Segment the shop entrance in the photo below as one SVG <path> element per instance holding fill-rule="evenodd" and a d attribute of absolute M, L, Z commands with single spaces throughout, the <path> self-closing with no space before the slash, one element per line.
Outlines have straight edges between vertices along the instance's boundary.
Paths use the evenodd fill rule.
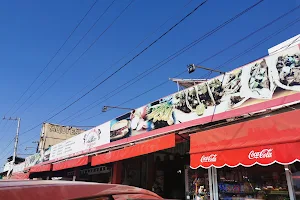
<path fill-rule="evenodd" d="M 152 191 L 165 198 L 181 199 L 185 199 L 185 166 L 189 164 L 189 155 L 187 154 L 188 150 L 188 145 L 187 141 L 182 143 L 178 144 L 174 148 L 163 151 L 158 152 L 154 154 L 155 164 L 154 177 L 155 177 L 152 189 Z"/>

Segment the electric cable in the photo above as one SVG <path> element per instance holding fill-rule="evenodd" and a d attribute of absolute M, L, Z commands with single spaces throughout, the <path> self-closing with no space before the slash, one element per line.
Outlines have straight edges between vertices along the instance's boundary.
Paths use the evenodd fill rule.
<path fill-rule="evenodd" d="M 228 64 L 234 61 L 244 55 L 248 53 L 252 50 L 256 48 L 273 37 L 277 35 L 288 28 L 294 25 L 300 21 L 300 18 L 297 19 L 288 24 L 284 27 L 280 29 L 274 33 L 273 33 L 257 43 L 244 51 L 236 56 L 226 61 L 225 63 Z M 87 120 L 92 118 L 96 116 L 99 116 L 100 114 L 94 116 L 83 120 L 76 123 L 80 123 Z M 212 69 L 219 69 L 225 66 L 224 63 L 222 64 L 217 67 Z M 129 101 L 126 101 L 119 105 L 116 106 L 120 106 L 128 102 Z M 211 73 L 207 73 L 209 74 L 203 76 L 202 78 L 204 78 Z M 160 85 L 167 83 L 168 81 L 161 83 Z M 132 100 L 136 98 L 138 97 L 133 97 Z"/>
<path fill-rule="evenodd" d="M 61 123 L 72 117 L 72 119 L 67 121 L 68 122 L 80 115 L 83 113 L 79 113 L 89 107 L 90 107 L 86 112 L 96 107 L 105 101 L 116 95 L 109 96 L 111 97 L 105 98 L 105 97 L 112 93 L 116 91 L 133 81 L 135 81 L 121 90 L 124 90 L 135 83 L 156 70 L 157 70 L 178 56 L 178 53 L 182 54 L 183 53 L 195 45 L 192 43 L 181 49 L 164 60 L 160 62 L 143 72 L 137 75 L 137 76 L 132 79 L 121 85 L 117 88 L 112 91 L 111 91 L 103 97 L 97 100 L 80 110 L 61 121 L 58 123 Z M 254 33 L 252 33 L 247 36 L 215 54 L 212 56 L 208 57 L 205 61 L 207 61 L 211 59 L 216 56 L 241 42 L 247 38 L 251 37 Z M 269 26 L 283 17 L 295 10 L 296 9 L 292 9 L 292 10 L 277 18 L 263 27 L 254 32 L 256 33 Z M 210 34 L 206 34 L 198 39 L 197 42 L 198 43 L 206 38 L 219 29 L 214 29 L 213 31 L 207 32 Z M 192 44 L 192 46 L 188 46 Z M 96 102 L 100 101 L 99 103 Z M 97 103 L 96 105 L 93 104 Z M 104 99 L 106 100 L 101 100 Z"/>
<path fill-rule="evenodd" d="M 8 132 L 8 130 L 12 127 L 13 123 L 14 125 L 13 120 L 8 126 L 5 130 L 3 127 L 3 129 L 0 133 L 0 135 L 3 131 L 3 134 L 1 138 L 0 139 L 1 142 L 4 137 L 6 132 Z M 7 122 L 9 121 L 8 119 Z"/>
<path fill-rule="evenodd" d="M 78 94 L 82 92 L 97 80 L 105 73 L 110 69 L 117 64 L 122 60 L 128 56 L 141 46 L 145 41 L 158 31 L 169 21 L 177 14 L 170 16 L 168 19 L 152 32 L 145 37 L 141 42 L 139 42 L 137 46 L 136 46 L 126 54 L 119 59 L 108 67 L 109 68 L 105 68 L 107 69 L 95 78 L 89 83 L 83 87 L 80 91 L 75 93 L 62 104 L 50 112 L 51 115 L 56 109 L 61 107 L 63 106 L 72 99 Z M 191 3 L 194 0 L 191 0 L 187 3 L 181 8 L 174 12 L 176 12 L 176 13 L 180 11 Z"/>
<path fill-rule="evenodd" d="M 242 56 L 246 54 L 257 47 L 271 39 L 273 37 L 284 31 L 288 28 L 294 25 L 300 21 L 300 18 L 297 18 L 297 19 L 289 23 L 284 27 L 269 35 L 252 46 L 239 54 L 232 58 L 228 60 L 222 64 L 215 68 L 212 69 L 217 70 L 225 66 L 225 65 L 230 63 L 236 60 Z M 213 73 L 212 72 L 208 72 L 206 76 L 208 76 Z M 197 64 L 198 65 L 202 64 L 201 63 L 201 62 Z M 268 55 L 264 55 L 263 57 L 267 56 Z"/>
<path fill-rule="evenodd" d="M 80 21 L 75 27 L 64 42 L 51 58 L 50 60 L 38 75 L 29 86 L 22 94 L 9 110 L 7 111 L 5 115 L 7 115 L 15 106 L 22 98 L 30 89 L 38 79 L 41 75 L 48 67 L 50 64 L 58 54 L 65 45 L 69 40 L 71 37 L 81 24 L 90 12 L 93 9 L 97 2 L 97 0 L 95 0 L 95 1 Z"/>
<path fill-rule="evenodd" d="M 169 80 L 168 80 L 166 81 L 165 81 L 161 83 L 138 95 L 129 99 L 122 103 L 117 105 L 117 106 L 121 106 L 133 100 L 138 98 L 139 97 L 144 95 L 154 90 L 159 87 L 160 87 L 165 84 L 169 82 Z M 80 123 L 88 120 L 103 114 L 104 113 L 100 113 L 95 115 L 80 121 L 77 123 Z M 178 77 L 182 75 L 188 71 L 186 70 L 184 70 L 184 71 L 173 77 Z M 106 112 L 110 110 L 112 110 L 108 108 Z"/>
<path fill-rule="evenodd" d="M 99 83 L 94 87 L 88 91 L 80 97 L 64 108 L 46 120 L 47 121 L 53 118 L 61 113 L 79 101 L 97 88 L 121 70 L 138 57 L 148 49 L 171 31 L 186 19 L 196 11 L 203 5 L 208 1 L 206 0 L 205 1 L 201 3 L 189 13 L 178 22 L 160 36 L 149 45 L 131 59 L 124 64 L 111 74 Z M 23 134 L 24 134 L 36 128 L 42 124 L 44 122 L 42 122 L 40 123 L 34 127 L 22 133 Z M 126 8 L 130 7 L 129 6 L 133 1 L 133 0 L 131 2 Z M 263 0 L 259 1 L 262 2 Z M 125 10 L 121 11 L 124 12 Z M 80 55 L 79 59 L 81 57 Z"/>
<path fill-rule="evenodd" d="M 102 17 L 106 14 L 109 9 L 114 3 L 117 0 L 113 0 L 109 5 L 101 14 L 98 18 L 88 30 L 81 38 L 71 50 L 63 59 L 55 68 L 47 77 L 38 87 L 20 106 L 16 109 L 12 115 L 15 113 L 34 95 L 45 83 L 58 69 L 66 60 L 75 50 L 83 40 L 93 29 Z M 28 110 L 31 106 L 41 98 L 54 84 L 53 84 L 45 90 L 44 91 L 41 95 L 37 98 L 28 106 L 23 110 L 23 113 Z M 101 35 L 102 36 L 104 33 L 101 34 Z M 100 37 L 96 39 L 98 40 Z M 56 80 L 55 83 L 57 82 Z"/>
<path fill-rule="evenodd" d="M 295 40 L 292 41 L 289 45 L 285 46 L 282 47 L 278 49 L 274 52 L 271 53 L 271 55 L 273 55 L 277 53 L 279 51 L 285 48 L 286 49 L 287 49 L 293 44 L 297 42 L 297 41 L 300 37 L 299 35 Z"/>
<path fill-rule="evenodd" d="M 206 34 L 205 36 L 217 31 L 233 21 L 249 11 L 264 1 L 262 0 L 261 0 L 246 9 L 229 20 L 222 24 L 212 31 Z M 50 118 L 46 120 L 48 120 L 53 118 L 75 103 L 81 99 L 78 99 L 78 100 L 74 102 L 67 107 L 62 110 L 61 111 L 57 113 L 53 116 Z M 197 40 L 193 42 L 189 45 L 186 47 L 192 47 L 192 46 L 197 44 L 198 41 L 202 41 L 201 40 L 202 37 Z M 38 127 L 41 123 L 24 132 L 22 133 L 24 134 Z M 95 88 L 96 87 L 92 88 L 95 89 Z M 80 97 L 83 98 L 83 97 L 84 96 Z M 87 93 L 86 94 L 87 96 Z"/>
<path fill-rule="evenodd" d="M 1 155 L 5 152 L 6 149 L 8 149 L 8 148 L 12 143 L 13 145 L 13 143 L 15 139 L 15 137 L 13 137 L 12 140 L 10 140 L 7 146 L 5 146 L 4 150 L 5 148 L 5 150 L 0 152 L 0 156 Z M 2 157 L 0 160 L 3 159 Z"/>

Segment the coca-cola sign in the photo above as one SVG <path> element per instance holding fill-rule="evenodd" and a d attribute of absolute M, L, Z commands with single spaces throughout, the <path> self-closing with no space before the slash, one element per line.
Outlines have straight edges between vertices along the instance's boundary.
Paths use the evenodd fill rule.
<path fill-rule="evenodd" d="M 208 156 L 202 155 L 204 156 L 202 156 L 200 161 L 202 162 L 200 163 L 209 162 L 216 162 L 217 158 L 217 154 L 212 154 Z"/>
<path fill-rule="evenodd" d="M 249 159 L 259 159 L 272 158 L 272 153 L 273 149 L 264 149 L 262 150 L 257 152 L 253 150 L 251 151 L 250 152 L 248 156 Z"/>

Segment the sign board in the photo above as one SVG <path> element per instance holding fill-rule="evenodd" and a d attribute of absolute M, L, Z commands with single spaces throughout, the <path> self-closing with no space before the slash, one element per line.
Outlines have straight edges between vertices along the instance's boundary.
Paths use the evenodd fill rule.
<path fill-rule="evenodd" d="M 56 160 L 83 153 L 93 151 L 95 147 L 100 146 L 106 144 L 110 142 L 109 132 L 109 128 L 110 124 L 109 122 L 106 123 L 98 126 L 92 129 L 91 129 L 69 139 L 62 142 L 51 147 L 50 159 L 48 160 Z"/>
<path fill-rule="evenodd" d="M 51 151 L 51 147 L 50 147 L 43 152 L 42 161 L 44 162 L 49 161 Z"/>
<path fill-rule="evenodd" d="M 23 172 L 25 168 L 25 162 L 23 162 L 19 164 L 13 166 L 13 173 L 19 172 Z"/>
<path fill-rule="evenodd" d="M 103 166 L 100 166 L 96 167 L 85 169 L 80 170 L 80 175 L 93 175 L 98 174 L 109 173 L 111 172 L 111 168 L 109 167 Z M 71 172 L 67 172 L 67 176 L 71 176 L 75 175 L 75 171 L 69 171 Z"/>
<path fill-rule="evenodd" d="M 111 121 L 110 132 L 110 142 L 133 137 L 147 133 L 148 137 L 150 132 L 157 134 L 166 133 L 217 120 L 226 119 L 251 113 L 260 112 L 273 107 L 281 107 L 287 104 L 294 104 L 300 101 L 300 54 L 298 45 L 285 50 L 258 60 L 214 78 L 158 100 L 117 118 Z"/>
<path fill-rule="evenodd" d="M 68 157 L 94 151 L 102 148 L 101 145 L 112 143 L 118 140 L 118 144 L 124 144 L 139 138 L 170 132 L 184 129 L 193 126 L 210 122 L 263 111 L 270 108 L 282 107 L 288 104 L 294 104 L 300 102 L 300 54 L 299 45 L 297 45 L 285 50 L 255 61 L 246 65 L 204 82 L 158 100 L 96 127 L 55 145 L 51 149 L 50 160 L 57 160 Z"/>
<path fill-rule="evenodd" d="M 284 51 L 291 47 L 296 46 L 299 44 L 300 44 L 300 34 L 299 34 L 295 36 L 275 46 L 269 49 L 268 50 L 269 55 L 271 55 L 275 53 L 277 53 L 281 51 Z"/>
<path fill-rule="evenodd" d="M 264 111 L 268 109 L 284 107 L 288 105 L 300 103 L 300 34 L 268 50 L 270 55 L 206 81 L 165 97 L 134 110 L 119 117 L 87 131 L 81 132 L 80 130 L 51 124 L 44 124 L 44 136 L 56 138 L 63 140 L 53 146 L 42 154 L 38 153 L 26 158 L 25 163 L 25 168 L 35 165 L 41 162 L 54 161 L 102 149 L 104 145 L 126 144 L 144 138 L 177 131 L 191 127 L 216 121 Z M 9 169 L 9 163 L 4 169 Z M 49 143 L 43 147 L 51 145 Z"/>
<path fill-rule="evenodd" d="M 37 154 L 34 154 L 25 158 L 25 168 L 28 168 L 33 166 L 42 162 L 42 157 L 40 153 L 35 153 Z"/>
<path fill-rule="evenodd" d="M 80 170 L 80 174 L 94 175 L 95 174 L 109 173 L 111 172 L 111 168 L 109 168 L 105 166 L 100 166 L 98 167 L 91 168 L 87 169 L 84 169 Z"/>
<path fill-rule="evenodd" d="M 43 150 L 48 148 L 63 141 L 79 134 L 86 131 L 78 128 L 68 126 L 64 126 L 48 123 L 44 123 L 42 129 L 41 139 L 39 143 L 39 150 Z"/>
<path fill-rule="evenodd" d="M 9 162 L 8 162 L 4 165 L 3 172 L 10 171 L 13 167 L 13 162 L 11 161 Z"/>

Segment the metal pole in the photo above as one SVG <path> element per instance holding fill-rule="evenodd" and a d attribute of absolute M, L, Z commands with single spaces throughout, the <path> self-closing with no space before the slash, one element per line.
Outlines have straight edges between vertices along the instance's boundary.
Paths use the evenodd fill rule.
<path fill-rule="evenodd" d="M 208 167 L 208 171 L 209 185 L 209 190 L 210 200 L 213 200 L 214 199 L 213 184 L 212 171 L 212 167 L 210 167 L 209 169 Z"/>
<path fill-rule="evenodd" d="M 20 120 L 22 119 L 18 118 L 17 119 L 18 123 L 17 121 L 17 130 L 16 134 L 14 147 L 13 160 L 13 164 L 15 164 L 15 160 L 17 155 L 17 149 L 18 141 L 20 126 Z"/>
<path fill-rule="evenodd" d="M 214 167 L 212 167 L 213 184 L 213 188 L 214 200 L 218 200 L 219 199 L 218 196 L 219 196 L 218 194 L 218 190 L 217 175 L 217 169 Z"/>
<path fill-rule="evenodd" d="M 285 170 L 286 177 L 288 188 L 289 196 L 290 200 L 296 200 L 294 190 L 293 192 L 293 187 L 291 174 L 290 169 L 288 165 L 286 165 L 284 166 Z"/>
<path fill-rule="evenodd" d="M 200 68 L 206 70 L 219 73 L 221 74 L 225 74 L 226 73 L 218 70 L 217 70 L 205 67 L 201 66 L 196 66 L 196 68 Z"/>

